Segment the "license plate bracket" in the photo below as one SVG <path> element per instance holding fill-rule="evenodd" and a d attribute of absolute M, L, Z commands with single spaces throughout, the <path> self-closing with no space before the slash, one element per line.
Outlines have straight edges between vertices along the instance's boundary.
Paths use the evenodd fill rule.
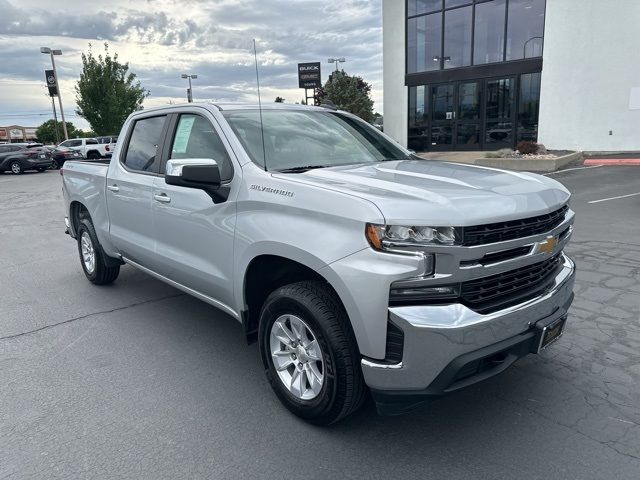
<path fill-rule="evenodd" d="M 536 353 L 540 353 L 558 340 L 563 335 L 567 319 L 567 314 L 546 325 L 537 327 L 539 332 L 536 338 L 537 342 L 536 341 L 537 348 Z"/>

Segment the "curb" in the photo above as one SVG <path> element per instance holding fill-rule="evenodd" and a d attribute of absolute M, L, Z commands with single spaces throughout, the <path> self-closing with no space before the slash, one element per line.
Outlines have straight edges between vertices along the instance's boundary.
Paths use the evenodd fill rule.
<path fill-rule="evenodd" d="M 608 166 L 626 166 L 633 165 L 640 166 L 640 158 L 636 159 L 595 159 L 591 158 L 584 161 L 583 164 L 586 166 L 607 165 Z"/>
<path fill-rule="evenodd" d="M 490 158 L 475 159 L 474 164 L 487 167 L 500 168 L 508 170 L 544 173 L 554 172 L 567 165 L 574 162 L 580 162 L 583 158 L 582 152 L 573 152 L 569 154 L 552 159 L 525 159 L 519 158 L 515 159 L 507 158 L 500 158 L 496 159 Z"/>

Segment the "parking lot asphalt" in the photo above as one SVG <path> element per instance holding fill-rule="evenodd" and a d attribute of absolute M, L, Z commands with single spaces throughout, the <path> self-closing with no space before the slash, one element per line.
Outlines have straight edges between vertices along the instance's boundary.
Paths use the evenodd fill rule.
<path fill-rule="evenodd" d="M 370 401 L 359 413 L 330 428 L 312 427 L 288 413 L 273 395 L 263 375 L 256 346 L 246 346 L 239 323 L 214 308 L 127 266 L 112 286 L 96 288 L 84 279 L 74 241 L 63 233 L 63 206 L 60 177 L 56 171 L 0 176 L 0 478 L 270 478 L 599 479 L 640 479 L 640 195 L 626 196 L 640 191 L 640 167 L 600 167 L 551 173 L 573 192 L 572 207 L 577 213 L 576 230 L 568 251 L 578 265 L 576 296 L 564 337 L 541 355 L 528 356 L 502 374 L 401 417 L 378 417 Z"/>

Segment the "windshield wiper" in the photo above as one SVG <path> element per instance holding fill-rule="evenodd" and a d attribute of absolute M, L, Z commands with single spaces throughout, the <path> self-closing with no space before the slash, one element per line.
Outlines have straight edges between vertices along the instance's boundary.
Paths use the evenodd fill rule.
<path fill-rule="evenodd" d="M 301 173 L 314 169 L 326 168 L 326 165 L 308 165 L 306 166 L 300 166 L 288 168 L 280 170 L 278 170 L 278 172 L 283 173 Z"/>

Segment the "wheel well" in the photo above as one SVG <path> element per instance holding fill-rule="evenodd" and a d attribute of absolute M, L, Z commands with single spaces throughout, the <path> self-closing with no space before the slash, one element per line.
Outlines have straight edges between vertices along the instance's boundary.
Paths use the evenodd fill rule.
<path fill-rule="evenodd" d="M 76 235 L 78 226 L 81 220 L 87 218 L 91 218 L 89 213 L 86 207 L 81 203 L 77 201 L 73 201 L 70 205 L 70 221 L 72 229 L 74 236 Z"/>
<path fill-rule="evenodd" d="M 242 313 L 242 320 L 248 343 L 252 343 L 256 341 L 261 308 L 269 294 L 281 286 L 305 280 L 314 280 L 323 282 L 331 286 L 321 275 L 312 269 L 298 262 L 282 257 L 271 255 L 263 255 L 252 260 L 248 267 L 245 275 L 244 288 L 245 309 Z"/>

